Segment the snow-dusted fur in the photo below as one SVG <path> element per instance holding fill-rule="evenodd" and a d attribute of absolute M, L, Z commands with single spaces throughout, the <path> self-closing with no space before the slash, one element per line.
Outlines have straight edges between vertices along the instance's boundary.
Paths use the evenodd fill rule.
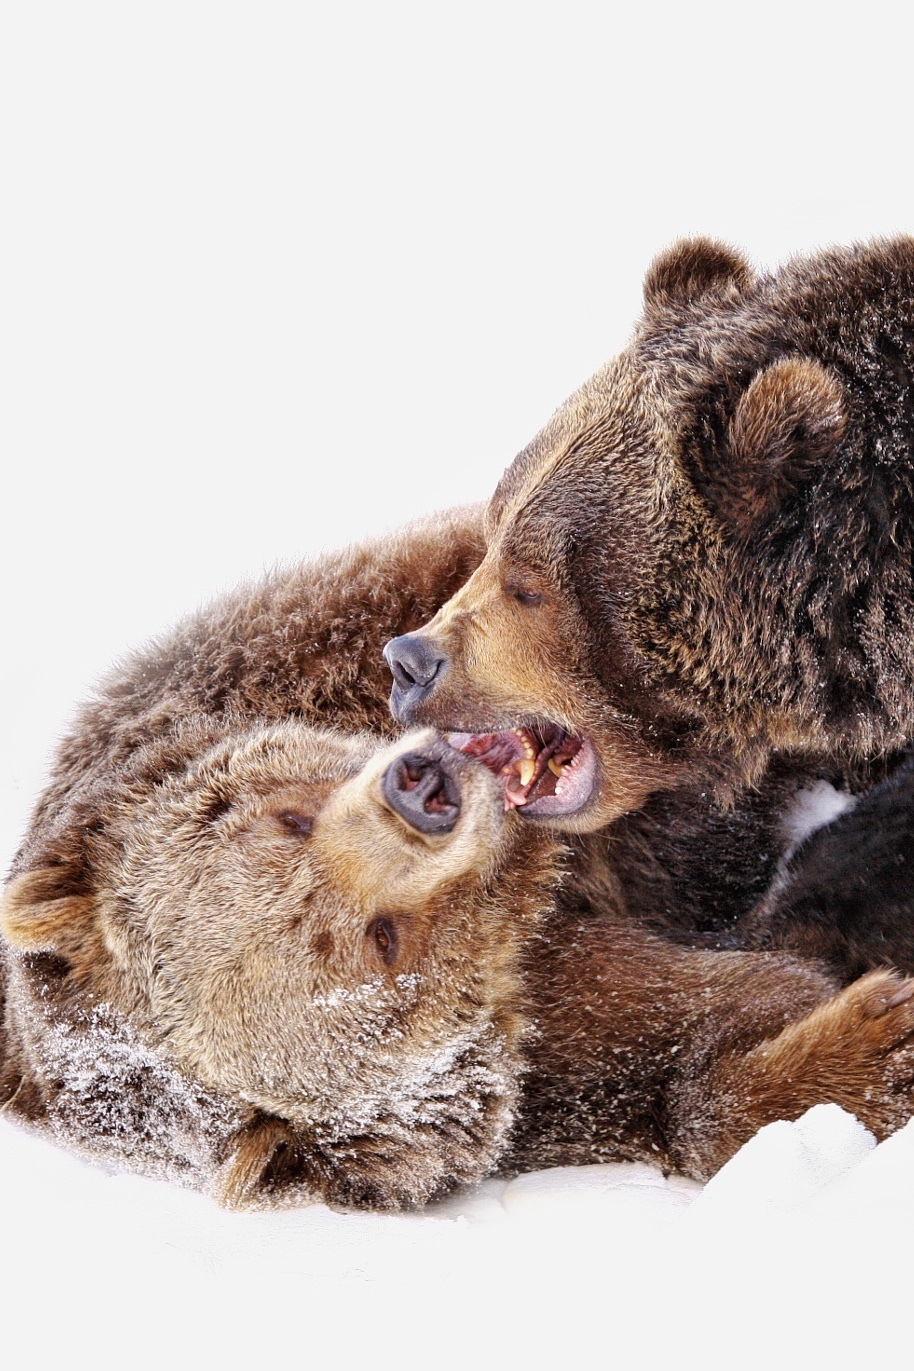
<path fill-rule="evenodd" d="M 115 669 L 80 713 L 58 752 L 5 896 L 3 1091 L 6 1108 L 101 1156 L 203 1185 L 233 1205 L 309 1196 L 384 1207 L 412 1204 L 491 1169 L 503 1148 L 519 1083 L 518 948 L 533 919 L 553 901 L 554 842 L 543 834 L 516 859 L 517 830 L 504 828 L 497 782 L 478 767 L 461 782 L 462 812 L 455 832 L 426 842 L 393 814 L 381 796 L 380 776 L 397 753 L 444 744 L 413 739 L 384 752 L 389 678 L 378 648 L 385 634 L 421 622 L 469 573 L 481 552 L 479 514 L 470 510 L 429 520 L 424 525 L 309 565 L 285 569 L 214 604 Z M 385 960 L 380 943 L 397 938 L 396 959 Z M 311 727 L 324 721 L 345 727 L 346 734 Z"/>
<path fill-rule="evenodd" d="M 451 754 L 462 807 L 454 831 L 426 842 L 385 804 L 381 779 L 398 758 L 451 752 L 427 733 L 390 745 L 363 733 L 344 735 L 290 720 L 274 723 L 189 717 L 74 802 L 71 828 L 64 808 L 37 865 L 12 881 L 3 906 L 7 974 L 3 1085 L 7 1108 L 93 1155 L 210 1190 L 229 1205 L 252 1205 L 315 1198 L 371 1207 L 407 1206 L 490 1172 L 504 1149 L 518 1090 L 523 1013 L 518 950 L 542 911 L 551 904 L 556 870 L 553 841 L 544 833 L 518 851 L 519 830 L 503 823 L 500 788 L 490 773 Z"/>

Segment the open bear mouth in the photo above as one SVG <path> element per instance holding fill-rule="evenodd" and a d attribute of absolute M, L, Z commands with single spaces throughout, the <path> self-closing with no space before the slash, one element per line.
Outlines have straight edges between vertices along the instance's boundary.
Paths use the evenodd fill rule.
<path fill-rule="evenodd" d="M 503 781 L 506 811 L 517 810 L 534 817 L 568 815 L 581 810 L 592 797 L 596 786 L 597 767 L 595 750 L 587 739 L 570 733 L 554 723 L 539 723 L 495 733 L 451 733 L 446 736 L 451 747 L 478 760 Z"/>

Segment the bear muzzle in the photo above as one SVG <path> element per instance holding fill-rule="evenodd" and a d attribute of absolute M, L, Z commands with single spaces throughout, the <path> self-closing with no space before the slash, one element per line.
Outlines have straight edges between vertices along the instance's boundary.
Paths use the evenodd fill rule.
<path fill-rule="evenodd" d="M 382 792 L 385 800 L 392 810 L 411 827 L 426 835 L 446 835 L 453 831 L 460 816 L 461 798 L 459 781 L 452 771 L 441 759 L 429 754 L 416 751 L 398 756 L 387 768 L 381 779 Z"/>
<path fill-rule="evenodd" d="M 406 725 L 416 722 L 418 711 L 441 681 L 448 668 L 448 662 L 437 641 L 417 633 L 395 637 L 386 644 L 383 653 L 394 679 L 390 700 L 391 712 L 399 723 Z"/>

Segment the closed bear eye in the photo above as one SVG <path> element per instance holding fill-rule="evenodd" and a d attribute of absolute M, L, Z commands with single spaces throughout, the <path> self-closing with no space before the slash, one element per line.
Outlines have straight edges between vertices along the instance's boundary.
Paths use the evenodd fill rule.
<path fill-rule="evenodd" d="M 534 607 L 540 605 L 544 598 L 542 594 L 529 588 L 510 582 L 505 588 L 505 593 L 525 607 Z"/>
<path fill-rule="evenodd" d="M 365 933 L 373 941 L 375 949 L 387 966 L 392 966 L 396 960 L 399 947 L 399 939 L 396 925 L 390 918 L 381 917 L 372 921 Z"/>
<path fill-rule="evenodd" d="M 313 828 L 314 820 L 312 816 L 304 815 L 296 811 L 285 810 L 277 813 L 276 818 L 279 824 L 291 835 L 302 838 L 310 835 Z"/>

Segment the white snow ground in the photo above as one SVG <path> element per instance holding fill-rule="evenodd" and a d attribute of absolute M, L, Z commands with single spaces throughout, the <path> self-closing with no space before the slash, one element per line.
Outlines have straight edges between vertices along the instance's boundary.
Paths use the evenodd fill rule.
<path fill-rule="evenodd" d="M 490 492 L 502 468 L 558 402 L 624 341 L 638 307 L 640 277 L 653 252 L 682 233 L 707 232 L 743 245 L 762 266 L 815 246 L 914 228 L 910 151 L 910 13 L 879 0 L 842 22 L 811 3 L 618 7 L 571 0 L 549 10 L 497 0 L 439 7 L 410 3 L 160 0 L 154 5 L 32 0 L 5 7 L 0 25 L 0 324 L 3 638 L 0 851 L 10 856 L 69 708 L 114 656 L 244 575 Z M 908 1326 L 914 1194 L 914 1131 L 874 1147 L 853 1120 L 831 1107 L 760 1133 L 706 1189 L 626 1165 L 544 1173 L 482 1190 L 411 1218 L 340 1215 L 318 1208 L 271 1216 L 224 1215 L 199 1196 L 133 1177 L 107 1175 L 0 1120 L 0 1343 L 4 1366 L 241 1366 L 278 1356 L 288 1365 L 845 1367 L 910 1357 Z"/>
<path fill-rule="evenodd" d="M 762 1130 L 705 1188 L 637 1164 L 566 1168 L 495 1182 L 411 1216 L 340 1215 L 320 1206 L 270 1216 L 227 1214 L 199 1195 L 132 1176 L 107 1173 L 0 1121 L 0 1198 L 6 1255 L 2 1307 L 37 1333 L 40 1366 L 89 1346 L 98 1365 L 239 1365 L 277 1353 L 332 1366 L 572 1365 L 850 1366 L 907 1353 L 911 1226 L 914 1221 L 914 1123 L 879 1146 L 857 1121 L 834 1105 L 821 1105 L 793 1124 L 775 1123 Z"/>

